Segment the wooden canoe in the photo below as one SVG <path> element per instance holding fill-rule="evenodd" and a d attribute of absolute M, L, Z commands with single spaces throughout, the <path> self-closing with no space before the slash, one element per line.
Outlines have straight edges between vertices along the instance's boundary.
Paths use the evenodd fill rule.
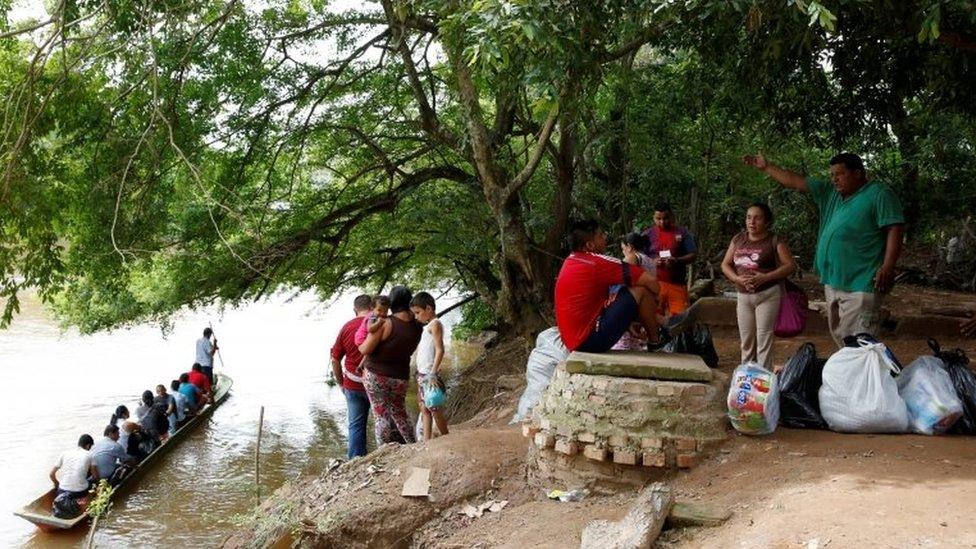
<path fill-rule="evenodd" d="M 146 457 L 116 488 L 112 496 L 113 498 L 133 488 L 139 478 L 158 463 L 162 457 L 173 449 L 195 428 L 207 420 L 217 407 L 221 405 L 228 396 L 234 380 L 226 375 L 221 374 L 217 376 L 217 382 L 214 394 L 214 401 L 181 427 L 163 444 Z M 72 519 L 63 519 L 55 517 L 52 513 L 52 504 L 57 491 L 53 488 L 15 512 L 15 515 L 33 523 L 41 529 L 47 531 L 68 530 L 88 521 L 88 514 L 84 513 Z"/>

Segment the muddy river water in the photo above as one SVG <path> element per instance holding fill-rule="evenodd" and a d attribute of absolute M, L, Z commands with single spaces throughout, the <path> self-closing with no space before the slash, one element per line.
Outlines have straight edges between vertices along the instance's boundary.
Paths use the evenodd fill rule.
<path fill-rule="evenodd" d="M 96 546 L 111 547 L 191 546 L 210 547 L 218 545 L 257 502 L 254 469 L 256 433 L 260 407 L 265 406 L 261 459 L 261 493 L 265 497 L 285 481 L 324 469 L 333 457 L 345 457 L 345 399 L 338 388 L 327 387 L 328 350 L 341 324 L 350 318 L 352 295 L 343 296 L 330 303 L 320 303 L 313 295 L 283 296 L 225 311 L 195 311 L 180 315 L 165 335 L 158 326 L 146 325 L 83 337 L 73 330 L 63 332 L 36 301 L 28 298 L 12 327 L 0 333 L 0 382 L 3 419 L 0 423 L 0 464 L 4 488 L 0 493 L 0 547 L 75 547 L 83 545 L 88 529 L 56 534 L 43 534 L 11 512 L 49 488 L 48 473 L 60 454 L 75 445 L 81 432 L 98 438 L 117 404 L 125 404 L 133 411 L 139 394 L 179 375 L 194 361 L 194 342 L 211 321 L 220 343 L 224 371 L 235 380 L 231 395 L 206 424 L 200 426 L 140 481 L 138 487 L 115 501 L 109 517 L 100 523 L 95 539 Z"/>

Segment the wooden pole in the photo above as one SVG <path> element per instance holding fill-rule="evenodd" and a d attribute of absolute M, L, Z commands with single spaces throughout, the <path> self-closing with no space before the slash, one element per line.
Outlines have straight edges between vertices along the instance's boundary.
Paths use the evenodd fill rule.
<path fill-rule="evenodd" d="M 220 350 L 218 345 L 217 350 L 217 354 L 221 367 L 221 372 L 225 371 L 225 367 Z M 216 345 L 217 339 L 216 335 L 213 331 L 212 322 L 208 322 L 208 326 L 214 339 L 214 345 Z M 215 385 L 217 380 L 216 375 L 214 375 L 213 381 Z M 213 365 L 211 363 L 211 368 Z"/>
<path fill-rule="evenodd" d="M 261 494 L 260 483 L 260 449 L 263 426 L 264 406 L 261 406 L 260 411 L 255 454 L 255 477 L 257 497 L 257 503 L 260 504 L 261 499 L 260 492 Z"/>
<path fill-rule="evenodd" d="M 94 541 L 95 531 L 98 525 L 99 518 L 97 515 L 93 520 L 87 540 L 86 545 L 86 549 L 92 549 L 94 546 Z"/>

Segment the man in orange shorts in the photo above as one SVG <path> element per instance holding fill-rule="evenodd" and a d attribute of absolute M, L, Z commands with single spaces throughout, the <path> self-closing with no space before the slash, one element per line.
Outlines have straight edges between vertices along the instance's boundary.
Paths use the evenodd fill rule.
<path fill-rule="evenodd" d="M 693 236 L 686 228 L 675 225 L 674 213 L 669 203 L 661 202 L 654 206 L 654 225 L 643 232 L 649 240 L 647 255 L 655 260 L 657 279 L 660 285 L 660 293 L 658 299 L 659 311 L 660 315 L 671 316 L 688 309 L 689 301 L 687 286 L 687 265 L 693 262 L 697 256 L 697 247 Z"/>

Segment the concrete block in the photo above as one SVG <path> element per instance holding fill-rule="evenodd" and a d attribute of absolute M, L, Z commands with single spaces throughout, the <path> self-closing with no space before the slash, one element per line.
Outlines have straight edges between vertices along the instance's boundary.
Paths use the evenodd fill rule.
<path fill-rule="evenodd" d="M 695 396 L 705 396 L 707 392 L 707 386 L 703 384 L 690 384 L 682 390 L 682 397 Z"/>
<path fill-rule="evenodd" d="M 567 389 L 562 391 L 562 395 L 564 399 L 570 400 L 574 397 L 574 393 L 571 389 Z"/>
<path fill-rule="evenodd" d="M 571 427 L 567 426 L 558 426 L 556 430 L 557 436 L 567 438 L 574 438 L 575 432 Z"/>
<path fill-rule="evenodd" d="M 662 468 L 667 466 L 667 458 L 666 453 L 662 450 L 647 450 L 643 452 L 642 459 L 643 465 L 647 467 L 657 467 Z"/>
<path fill-rule="evenodd" d="M 540 419 L 540 421 L 539 425 L 542 430 L 547 430 L 551 429 L 551 423 L 549 419 L 544 417 Z"/>
<path fill-rule="evenodd" d="M 695 452 L 697 449 L 698 443 L 697 439 L 685 437 L 675 439 L 675 447 L 678 452 Z"/>
<path fill-rule="evenodd" d="M 592 423 L 596 421 L 597 419 L 596 415 L 590 412 L 586 411 L 582 411 L 580 413 L 580 417 L 584 422 Z"/>
<path fill-rule="evenodd" d="M 638 454 L 636 450 L 625 448 L 613 448 L 613 462 L 616 463 L 628 465 L 636 465 L 637 463 Z"/>
<path fill-rule="evenodd" d="M 669 385 L 662 385 L 657 387 L 657 396 L 668 397 L 676 395 L 676 387 Z"/>
<path fill-rule="evenodd" d="M 587 444 L 583 450 L 583 455 L 588 459 L 603 462 L 607 460 L 608 456 L 608 451 L 606 448 L 598 446 L 594 444 Z"/>
<path fill-rule="evenodd" d="M 615 447 L 624 447 L 628 445 L 629 441 L 629 437 L 625 434 L 623 435 L 613 435 L 608 438 L 608 445 Z"/>
<path fill-rule="evenodd" d="M 677 453 L 677 464 L 679 468 L 683 468 L 685 469 L 694 467 L 698 464 L 699 460 L 699 456 L 696 451 L 691 453 Z"/>
<path fill-rule="evenodd" d="M 535 435 L 540 431 L 540 426 L 527 422 L 522 424 L 522 428 L 523 436 L 534 440 Z"/>
<path fill-rule="evenodd" d="M 652 437 L 650 438 L 643 438 L 641 441 L 641 447 L 645 449 L 663 449 L 664 443 L 664 439 L 660 437 Z"/>
<path fill-rule="evenodd" d="M 577 440 L 584 443 L 592 443 L 596 442 L 597 438 L 595 434 L 591 432 L 583 432 L 578 435 Z"/>
<path fill-rule="evenodd" d="M 592 394 L 588 396 L 588 400 L 593 404 L 602 405 L 606 404 L 606 397 L 596 394 Z"/>
<path fill-rule="evenodd" d="M 597 377 L 592 378 L 592 387 L 597 390 L 601 391 L 605 391 L 609 386 L 609 380 L 605 378 Z"/>
<path fill-rule="evenodd" d="M 566 361 L 567 371 L 576 374 L 605 375 L 623 377 L 685 381 L 710 381 L 712 377 L 711 371 L 701 358 L 695 355 L 667 353 L 653 353 L 629 351 L 619 351 L 597 354 L 576 351 L 570 354 Z"/>
<path fill-rule="evenodd" d="M 570 456 L 574 455 L 578 453 L 578 445 L 575 440 L 560 438 L 555 441 L 554 450 L 558 453 Z"/>
<path fill-rule="evenodd" d="M 546 449 L 554 446 L 555 440 L 555 436 L 551 433 L 547 431 L 541 431 L 535 434 L 534 440 L 537 447 Z"/>

